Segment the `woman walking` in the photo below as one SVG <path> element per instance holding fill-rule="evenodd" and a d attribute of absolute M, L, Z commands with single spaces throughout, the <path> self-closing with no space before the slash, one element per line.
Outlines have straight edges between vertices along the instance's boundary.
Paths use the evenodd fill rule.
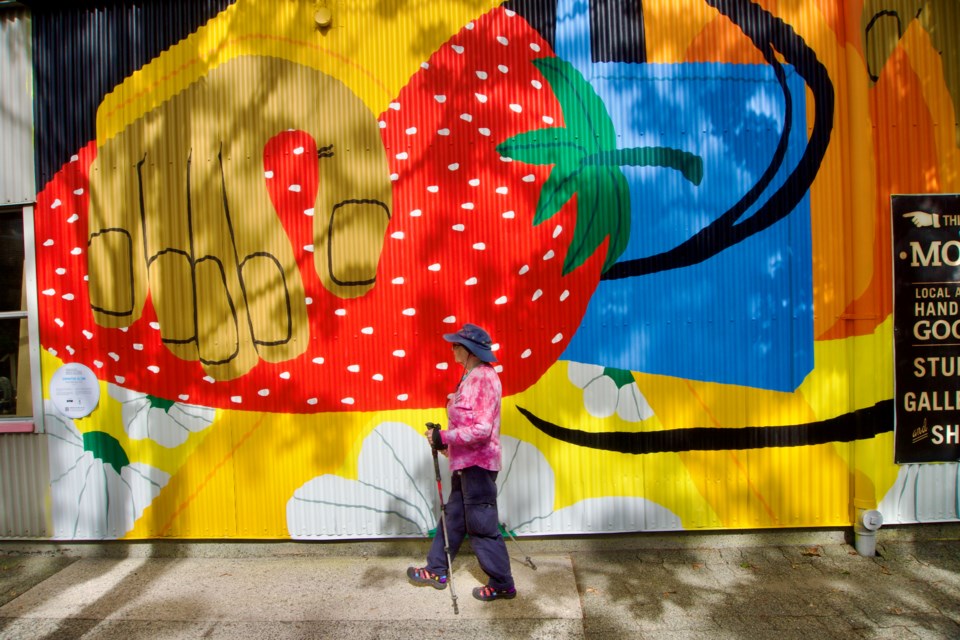
<path fill-rule="evenodd" d="M 463 366 L 463 374 L 457 389 L 447 403 L 448 429 L 444 430 L 429 428 L 425 434 L 432 447 L 447 451 L 452 475 L 451 490 L 445 507 L 447 546 L 445 551 L 443 535 L 436 535 L 427 556 L 427 565 L 421 568 L 411 567 L 406 571 L 410 581 L 419 586 L 428 585 L 438 589 L 446 588 L 448 575 L 447 550 L 451 559 L 456 557 L 465 535 L 469 534 L 472 547 L 482 569 L 488 576 L 487 585 L 473 589 L 473 597 L 485 601 L 515 598 L 516 592 L 506 546 L 499 529 L 496 479 L 501 467 L 500 429 L 502 388 L 498 375 L 490 363 L 495 362 L 490 335 L 479 326 L 467 323 L 456 333 L 444 334 L 444 339 L 452 343 L 456 362 Z M 438 533 L 443 529 L 438 522 Z"/>

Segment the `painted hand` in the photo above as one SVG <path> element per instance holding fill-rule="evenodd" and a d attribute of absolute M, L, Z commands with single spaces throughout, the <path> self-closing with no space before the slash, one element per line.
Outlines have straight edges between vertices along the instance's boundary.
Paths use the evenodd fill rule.
<path fill-rule="evenodd" d="M 274 210 L 265 183 L 262 152 L 274 135 L 293 128 L 312 135 L 318 146 L 319 187 L 314 214 L 314 267 L 327 290 L 343 299 L 361 296 L 372 288 L 391 208 L 391 187 L 385 153 L 375 116 L 345 85 L 319 71 L 277 58 L 248 56 L 231 59 L 101 144 L 90 175 L 89 285 L 91 305 L 98 325 L 125 328 L 140 318 L 148 293 L 157 314 L 162 341 L 171 352 L 185 360 L 200 360 L 207 374 L 223 381 L 243 375 L 261 359 L 277 363 L 300 355 L 307 347 L 309 328 L 303 283 L 292 245 Z"/>

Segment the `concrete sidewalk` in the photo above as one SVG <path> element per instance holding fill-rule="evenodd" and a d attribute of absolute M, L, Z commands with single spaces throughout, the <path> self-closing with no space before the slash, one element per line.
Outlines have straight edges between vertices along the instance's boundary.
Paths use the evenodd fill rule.
<path fill-rule="evenodd" d="M 512 601 L 484 603 L 472 599 L 471 590 L 485 579 L 469 550 L 456 563 L 453 582 L 459 613 L 454 613 L 451 592 L 408 585 L 404 574 L 407 565 L 422 564 L 427 542 L 202 544 L 198 543 L 103 543 L 92 545 L 0 543 L 0 638 L 22 639 L 85 638 L 125 639 L 240 638 L 290 639 L 497 638 L 603 639 L 620 638 L 774 638 L 778 640 L 828 638 L 960 638 L 960 543 L 956 528 L 926 529 L 927 536 L 885 530 L 878 538 L 878 558 L 860 557 L 839 532 L 776 532 L 706 536 L 600 536 L 593 538 L 508 541 L 520 596 Z M 523 561 L 529 555 L 536 569 Z"/>

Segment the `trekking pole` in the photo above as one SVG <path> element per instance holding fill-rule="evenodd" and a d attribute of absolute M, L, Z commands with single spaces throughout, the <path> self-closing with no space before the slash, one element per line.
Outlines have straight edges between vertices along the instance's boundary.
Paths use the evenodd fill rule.
<path fill-rule="evenodd" d="M 447 583 L 449 585 L 453 608 L 455 614 L 459 614 L 457 600 L 452 577 L 453 571 L 447 532 L 446 515 L 446 505 L 443 498 L 441 477 L 438 456 L 438 450 L 431 441 L 431 447 L 441 511 L 442 534 L 444 538 L 444 549 L 446 554 L 448 565 Z M 439 429 L 440 425 L 433 423 L 427 423 L 427 427 Z"/>
<path fill-rule="evenodd" d="M 526 555 L 524 553 L 523 549 L 514 535 L 511 530 L 507 527 L 506 523 L 499 523 L 502 529 L 517 546 L 517 547 L 521 554 L 525 555 L 525 559 L 525 561 L 533 570 L 537 570 L 536 566 L 532 560 L 529 555 Z"/>

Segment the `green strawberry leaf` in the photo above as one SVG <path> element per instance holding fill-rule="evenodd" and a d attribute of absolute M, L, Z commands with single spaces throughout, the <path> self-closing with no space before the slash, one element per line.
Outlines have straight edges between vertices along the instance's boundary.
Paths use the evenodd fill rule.
<path fill-rule="evenodd" d="M 577 182 L 571 178 L 571 174 L 561 171 L 553 170 L 541 191 L 533 223 L 535 227 L 555 215 L 570 199 L 577 191 L 579 186 Z"/>
<path fill-rule="evenodd" d="M 535 165 L 551 165 L 558 162 L 558 158 L 573 157 L 582 157 L 587 155 L 587 150 L 574 138 L 569 130 L 561 128 L 548 128 L 528 131 L 517 135 L 498 145 L 497 150 L 500 154 L 513 160 Z"/>
<path fill-rule="evenodd" d="M 629 188 L 620 166 L 661 166 L 678 170 L 689 181 L 698 186 L 703 176 L 702 158 L 691 153 L 666 147 L 616 149 L 616 130 L 603 102 L 593 88 L 571 64 L 558 58 L 542 58 L 533 62 L 549 84 L 562 110 L 565 126 L 523 132 L 500 143 L 496 150 L 503 156 L 525 163 L 553 167 L 540 195 L 533 223 L 537 226 L 557 214 L 573 196 L 578 195 L 574 235 L 564 260 L 563 274 L 568 274 L 583 264 L 609 239 L 603 271 L 609 270 L 626 249 L 630 234 L 631 214 Z"/>
<path fill-rule="evenodd" d="M 616 148 L 616 130 L 602 100 L 596 93 L 593 88 L 571 64 L 558 58 L 543 58 L 532 61 L 550 85 L 560 105 L 566 126 L 573 139 L 591 151 L 597 151 Z"/>
<path fill-rule="evenodd" d="M 625 250 L 629 237 L 630 216 L 605 216 L 600 212 L 629 210 L 630 195 L 627 181 L 618 167 L 585 167 L 578 175 L 577 184 L 578 212 L 574 235 L 564 261 L 563 274 L 569 273 L 584 263 L 609 238 L 610 242 L 602 271 L 607 271 Z M 618 223 L 626 228 L 617 228 Z"/>

